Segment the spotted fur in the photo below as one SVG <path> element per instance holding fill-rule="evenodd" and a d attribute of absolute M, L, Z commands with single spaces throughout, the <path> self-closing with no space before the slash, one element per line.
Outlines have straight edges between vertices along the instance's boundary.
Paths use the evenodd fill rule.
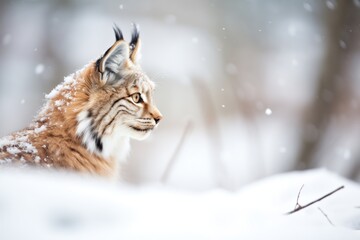
<path fill-rule="evenodd" d="M 153 99 L 154 84 L 142 70 L 136 60 L 140 47 L 139 28 L 135 26 L 130 43 L 126 42 L 120 29 L 115 25 L 114 29 L 116 41 L 98 60 L 89 64 L 82 69 L 69 76 L 49 94 L 46 96 L 47 102 L 29 127 L 6 137 L 0 139 L 0 165 L 18 165 L 22 166 L 31 165 L 72 170 L 106 176 L 118 176 L 118 164 L 124 161 L 129 151 L 129 138 L 141 140 L 147 137 L 157 125 L 162 116 L 154 104 Z"/>

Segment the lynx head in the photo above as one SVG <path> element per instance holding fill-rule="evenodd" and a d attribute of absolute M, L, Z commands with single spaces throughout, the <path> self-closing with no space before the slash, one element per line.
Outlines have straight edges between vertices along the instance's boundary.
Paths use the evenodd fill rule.
<path fill-rule="evenodd" d="M 111 144 L 113 149 L 117 141 L 127 137 L 141 140 L 146 138 L 157 125 L 161 119 L 162 115 L 154 104 L 153 99 L 154 84 L 142 70 L 138 64 L 137 59 L 140 49 L 140 41 L 138 27 L 134 25 L 131 41 L 126 43 L 119 28 L 115 25 L 114 29 L 116 40 L 114 44 L 96 61 L 95 72 L 91 75 L 95 76 L 95 80 L 89 88 L 89 92 L 87 102 L 85 106 L 77 116 L 77 134 L 90 151 L 102 154 Z"/>

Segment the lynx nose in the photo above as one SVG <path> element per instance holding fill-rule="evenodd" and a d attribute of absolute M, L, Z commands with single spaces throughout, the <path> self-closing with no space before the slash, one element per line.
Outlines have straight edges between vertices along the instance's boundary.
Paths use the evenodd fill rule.
<path fill-rule="evenodd" d="M 151 115 L 153 118 L 156 124 L 160 123 L 159 122 L 163 117 L 159 110 L 154 106 L 151 110 Z"/>
<path fill-rule="evenodd" d="M 154 118 L 156 124 L 158 124 L 158 123 L 161 119 L 161 117 L 157 117 L 159 118 Z"/>

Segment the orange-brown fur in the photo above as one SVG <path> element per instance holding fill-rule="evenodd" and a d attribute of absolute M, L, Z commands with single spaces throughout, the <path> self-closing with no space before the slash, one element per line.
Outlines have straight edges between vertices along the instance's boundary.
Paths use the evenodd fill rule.
<path fill-rule="evenodd" d="M 116 154 L 111 154 L 105 157 L 100 153 L 89 150 L 77 132 L 77 128 L 79 124 L 78 116 L 83 111 L 87 111 L 94 127 L 91 131 L 96 133 L 100 140 L 113 135 L 117 128 L 116 121 L 122 121 L 123 117 L 110 108 L 117 98 L 122 97 L 132 104 L 134 108 L 139 109 L 137 117 L 143 119 L 155 119 L 157 123 L 162 116 L 152 102 L 151 94 L 153 89 L 153 84 L 144 74 L 134 60 L 134 56 L 140 47 L 136 44 L 135 49 L 121 67 L 121 71 L 124 72 L 122 80 L 123 84 L 118 85 L 106 84 L 102 78 L 102 74 L 99 70 L 96 62 L 92 62 L 82 70 L 69 77 L 48 96 L 48 101 L 29 127 L 0 140 L 0 163 L 10 163 L 14 165 L 30 165 L 47 167 L 59 169 L 64 169 L 110 177 L 116 176 L 118 172 Z M 140 104 L 131 103 L 131 95 L 142 90 L 141 95 L 146 96 L 147 101 Z M 116 44 L 124 40 L 119 40 L 110 48 L 111 52 Z M 141 124 L 140 129 L 145 128 Z"/>
<path fill-rule="evenodd" d="M 16 154 L 16 159 L 20 160 L 22 156 L 30 165 L 39 164 L 43 166 L 69 169 L 77 171 L 94 173 L 108 176 L 114 174 L 113 170 L 116 164 L 114 159 L 105 159 L 88 152 L 85 146 L 82 145 L 81 140 L 77 137 L 75 132 L 77 123 L 76 116 L 88 100 L 92 84 L 96 79 L 94 71 L 95 69 L 95 62 L 88 66 L 86 70 L 76 78 L 83 80 L 76 83 L 73 88 L 64 91 L 53 99 L 49 100 L 49 108 L 45 114 L 47 117 L 39 116 L 30 127 L 26 129 L 10 135 L 16 139 L 24 133 L 28 138 L 28 142 L 32 144 L 37 150 L 38 154 L 22 152 Z M 11 154 L 6 151 L 7 147 L 3 146 L 0 153 L 0 159 L 12 157 Z M 65 110 L 55 106 L 55 101 L 61 100 L 69 104 Z M 38 134 L 34 131 L 38 125 L 44 125 L 51 126 Z M 65 93 L 70 93 L 71 96 L 76 96 L 75 101 L 64 98 Z M 78 92 L 74 89 L 84 89 L 84 91 Z M 35 162 L 36 157 L 40 157 L 39 161 Z"/>

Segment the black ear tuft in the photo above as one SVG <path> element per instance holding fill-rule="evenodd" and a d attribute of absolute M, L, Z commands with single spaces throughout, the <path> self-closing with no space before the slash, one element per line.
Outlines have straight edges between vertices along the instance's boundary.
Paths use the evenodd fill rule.
<path fill-rule="evenodd" d="M 130 44 L 130 49 L 133 50 L 134 50 L 138 42 L 140 33 L 139 32 L 139 28 L 137 24 L 133 23 L 133 28 L 131 40 L 129 46 Z"/>
<path fill-rule="evenodd" d="M 118 27 L 115 23 L 113 29 L 114 30 L 116 41 L 123 40 L 123 38 L 124 40 L 123 35 L 119 27 Z"/>

